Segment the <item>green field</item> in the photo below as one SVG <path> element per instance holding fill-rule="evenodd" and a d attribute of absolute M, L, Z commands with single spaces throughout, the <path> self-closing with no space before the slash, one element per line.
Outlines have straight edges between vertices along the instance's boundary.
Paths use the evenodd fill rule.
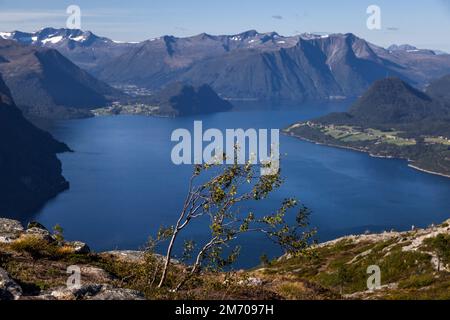
<path fill-rule="evenodd" d="M 427 137 L 424 139 L 426 143 L 435 144 L 437 144 L 450 145 L 450 140 L 447 139 L 442 137 Z"/>
<path fill-rule="evenodd" d="M 416 141 L 413 139 L 403 138 L 398 135 L 402 132 L 396 131 L 382 131 L 370 128 L 368 129 L 362 129 L 357 127 L 345 126 L 318 126 L 321 132 L 337 140 L 344 142 L 351 142 L 374 141 L 382 143 L 394 144 L 400 146 L 416 145 Z"/>

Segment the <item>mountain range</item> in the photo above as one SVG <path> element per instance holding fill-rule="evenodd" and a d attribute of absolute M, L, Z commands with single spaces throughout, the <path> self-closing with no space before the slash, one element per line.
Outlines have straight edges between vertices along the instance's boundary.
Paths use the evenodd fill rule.
<path fill-rule="evenodd" d="M 86 70 L 91 69 L 103 61 L 108 60 L 122 54 L 135 44 L 131 43 L 123 43 L 111 40 L 105 37 L 98 36 L 89 31 L 84 31 L 76 29 L 69 29 L 63 28 L 59 29 L 51 28 L 44 28 L 35 32 L 23 32 L 19 31 L 7 32 L 0 32 L 0 38 L 11 40 L 27 45 L 31 45 L 55 49 L 76 63 L 77 65 Z"/>
<path fill-rule="evenodd" d="M 29 46 L 56 49 L 74 63 L 102 81 L 112 85 L 133 85 L 146 88 L 155 92 L 173 82 L 180 81 L 199 86 L 207 83 L 221 96 L 228 99 L 249 100 L 292 100 L 298 102 L 310 100 L 338 99 L 346 97 L 358 97 L 376 80 L 390 76 L 394 76 L 422 89 L 432 80 L 450 73 L 450 55 L 405 45 L 395 46 L 385 49 L 370 43 L 352 34 L 336 34 L 324 35 L 304 34 L 286 37 L 273 32 L 263 34 L 253 30 L 233 35 L 211 35 L 206 33 L 184 38 L 165 36 L 136 43 L 124 43 L 79 30 L 45 28 L 35 33 L 13 32 L 0 32 L 0 37 L 16 41 Z"/>
<path fill-rule="evenodd" d="M 25 119 L 20 111 L 15 105 L 10 92 L 0 75 L 0 195 L 0 214 L 19 214 L 37 209 L 49 199 L 55 196 L 60 192 L 68 188 L 68 183 L 62 175 L 61 164 L 55 153 L 70 151 L 66 145 L 57 141 L 49 134 L 37 128 Z"/>
<path fill-rule="evenodd" d="M 213 36 L 205 34 L 187 38 L 165 37 L 143 42 L 132 48 L 128 52 L 94 68 L 91 72 L 100 79 L 109 83 L 128 83 L 156 90 L 168 83 L 177 80 L 200 84 L 206 83 L 224 97 L 231 99 L 274 100 L 293 100 L 297 101 L 330 99 L 345 97 L 356 97 L 362 94 L 374 81 L 387 76 L 396 76 L 416 86 L 422 87 L 432 79 L 442 76 L 450 72 L 450 55 L 438 55 L 430 51 L 417 51 L 411 52 L 403 50 L 391 51 L 378 47 L 352 34 L 335 34 L 327 36 L 307 35 L 292 37 L 282 37 L 275 33 L 262 34 L 255 31 L 249 31 L 238 35 L 226 36 Z"/>

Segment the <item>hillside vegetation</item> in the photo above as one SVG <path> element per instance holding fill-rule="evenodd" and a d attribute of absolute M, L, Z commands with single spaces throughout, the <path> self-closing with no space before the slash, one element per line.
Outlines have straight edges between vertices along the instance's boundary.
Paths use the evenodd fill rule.
<path fill-rule="evenodd" d="M 426 92 L 421 92 L 399 79 L 395 78 L 388 78 L 374 83 L 364 95 L 354 103 L 348 112 L 334 113 L 305 122 L 297 123 L 285 129 L 285 132 L 293 136 L 319 143 L 340 147 L 349 148 L 369 153 L 374 156 L 406 159 L 410 161 L 410 165 L 429 172 L 450 176 L 450 104 L 446 97 L 447 79 L 443 78 L 434 82 L 428 87 Z"/>
<path fill-rule="evenodd" d="M 118 251 L 99 253 L 92 253 L 85 243 L 64 241 L 61 228 L 56 228 L 53 234 L 37 223 L 32 224 L 25 230 L 16 220 L 0 219 L 0 299 L 56 299 L 60 300 L 107 299 L 264 299 L 450 299 L 450 219 L 440 225 L 406 232 L 389 232 L 345 237 L 311 247 L 302 257 L 285 256 L 273 261 L 262 259 L 262 265 L 254 269 L 229 272 L 203 272 L 178 293 L 164 288 L 158 289 L 154 284 L 163 258 L 151 252 L 139 251 Z M 381 273 L 381 287 L 373 291 L 367 290 L 367 268 L 372 265 L 379 266 Z M 81 271 L 81 287 L 67 289 L 67 267 L 77 265 Z M 168 286 L 177 282 L 186 271 L 186 267 L 178 262 L 172 266 Z"/>

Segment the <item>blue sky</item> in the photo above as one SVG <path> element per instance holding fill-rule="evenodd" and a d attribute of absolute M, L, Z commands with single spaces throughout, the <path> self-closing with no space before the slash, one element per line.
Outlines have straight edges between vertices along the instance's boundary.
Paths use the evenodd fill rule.
<path fill-rule="evenodd" d="M 413 1 L 399 0 L 280 0 L 276 1 L 256 0 L 229 0 L 225 1 L 209 0 L 148 0 L 144 1 L 132 0 L 110 0 L 106 1 L 94 0 L 0 0 L 0 31 L 20 30 L 31 31 L 47 26 L 64 27 L 67 18 L 66 7 L 72 4 L 80 6 L 82 13 L 82 28 L 116 40 L 127 41 L 137 41 L 168 34 L 179 36 L 187 36 L 205 32 L 213 34 L 232 34 L 255 28 L 259 32 L 274 31 L 284 35 L 289 35 L 305 32 L 330 33 L 341 32 L 352 32 L 376 44 L 387 46 L 393 43 L 409 43 L 419 47 L 450 51 L 450 0 L 417 0 Z M 373 3 L 381 8 L 382 30 L 368 30 L 366 26 L 367 15 L 366 8 Z"/>

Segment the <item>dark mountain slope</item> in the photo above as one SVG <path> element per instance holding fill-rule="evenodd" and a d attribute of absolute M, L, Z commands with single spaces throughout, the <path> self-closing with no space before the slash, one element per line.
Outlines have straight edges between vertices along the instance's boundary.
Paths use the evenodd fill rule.
<path fill-rule="evenodd" d="M 231 110 L 232 106 L 230 103 L 220 98 L 210 86 L 206 85 L 197 86 L 187 85 L 180 82 L 169 85 L 158 93 L 155 98 L 159 106 L 161 112 L 172 113 L 178 116 L 182 116 L 222 112 Z"/>
<path fill-rule="evenodd" d="M 388 68 L 371 50 L 367 43 L 351 34 L 345 35 L 334 35 L 327 38 L 317 38 L 310 40 L 300 39 L 296 45 L 290 48 L 262 52 L 258 50 L 237 50 L 225 55 L 204 60 L 195 64 L 181 76 L 182 79 L 196 83 L 205 82 L 209 84 L 218 92 L 225 96 L 232 98 L 277 99 L 301 100 L 312 99 L 326 99 L 343 96 L 355 96 L 360 94 L 374 81 L 385 76 L 388 72 Z"/>
<path fill-rule="evenodd" d="M 422 120 L 427 117 L 431 117 L 439 113 L 439 109 L 434 106 L 430 97 L 397 78 L 390 78 L 378 81 L 353 105 L 349 111 L 351 115 L 359 119 L 359 121 L 370 123 L 404 123 Z"/>
<path fill-rule="evenodd" d="M 429 96 L 436 100 L 438 100 L 446 107 L 450 109 L 450 75 L 447 75 L 443 77 L 436 80 L 432 81 L 428 87 L 427 86 L 426 92 Z"/>
<path fill-rule="evenodd" d="M 12 41 L 0 39 L 0 55 L 6 62 L 0 63 L 0 72 L 4 75 L 4 80 L 10 89 L 13 97 L 19 107 L 29 114 L 35 116 L 47 118 L 61 118 L 73 116 L 85 116 L 90 113 L 79 109 L 89 109 L 104 106 L 113 98 L 120 96 L 118 91 L 96 79 L 76 66 L 56 50 L 22 45 Z"/>
<path fill-rule="evenodd" d="M 375 82 L 352 106 L 347 113 L 335 113 L 316 119 L 322 123 L 349 124 L 367 126 L 394 126 L 407 125 L 425 120 L 435 120 L 445 118 L 450 115 L 449 109 L 444 107 L 438 99 L 433 99 L 425 93 L 414 88 L 398 78 L 387 78 Z"/>
<path fill-rule="evenodd" d="M 237 50 L 222 56 L 204 60 L 195 64 L 180 77 L 184 80 L 196 83 L 208 83 L 218 92 L 229 98 L 254 99 L 275 99 L 298 100 L 328 98 L 329 94 L 338 95 L 343 94 L 325 63 L 325 56 L 308 42 L 301 40 L 296 47 L 289 49 L 282 49 L 278 51 L 271 51 L 261 52 L 257 50 Z"/>
<path fill-rule="evenodd" d="M 25 119 L 15 105 L 8 89 L 0 76 L 0 194 L 0 214 L 18 214 L 33 210 L 44 204 L 47 200 L 55 196 L 60 192 L 68 188 L 68 183 L 61 174 L 61 164 L 55 153 L 70 151 L 66 145 L 57 141 L 49 134 L 37 128 Z"/>
<path fill-rule="evenodd" d="M 326 57 L 326 62 L 335 80 L 341 88 L 343 96 L 356 96 L 362 93 L 375 81 L 384 78 L 389 74 L 404 78 L 408 80 L 406 75 L 404 76 L 390 69 L 390 65 L 378 57 L 371 48 L 368 42 L 351 34 L 333 35 L 323 39 L 316 39 L 312 40 L 315 46 L 319 47 Z"/>

